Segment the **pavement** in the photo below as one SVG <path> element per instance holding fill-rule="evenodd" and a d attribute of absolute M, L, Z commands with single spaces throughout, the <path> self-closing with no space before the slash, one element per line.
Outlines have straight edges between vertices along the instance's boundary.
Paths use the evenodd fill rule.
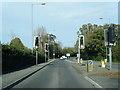
<path fill-rule="evenodd" d="M 93 70 L 88 72 L 87 70 L 87 66 L 86 61 L 82 61 L 84 62 L 82 63 L 73 62 L 76 60 L 74 59 L 75 60 L 70 59 L 72 60 L 68 61 L 75 64 L 73 66 L 77 71 L 85 76 L 89 77 L 90 79 L 97 83 L 101 86 L 105 88 L 119 88 L 120 89 L 119 85 L 120 81 L 119 82 L 120 77 L 120 73 L 118 69 L 119 68 L 112 68 L 110 71 L 107 66 L 107 68 L 100 67 L 100 62 L 96 64 L 96 61 L 94 65 L 93 63 Z"/>
<path fill-rule="evenodd" d="M 0 75 L 0 79 L 2 76 L 2 81 L 0 84 L 1 85 L 3 86 L 0 86 L 0 89 L 6 89 L 7 88 L 8 89 L 15 85 L 16 84 L 27 78 L 35 73 L 43 68 L 48 65 L 53 61 L 55 60 L 53 60 L 45 63 L 44 63 L 32 66 L 28 68 L 22 70 L 9 73 L 5 74 L 1 76 Z"/>

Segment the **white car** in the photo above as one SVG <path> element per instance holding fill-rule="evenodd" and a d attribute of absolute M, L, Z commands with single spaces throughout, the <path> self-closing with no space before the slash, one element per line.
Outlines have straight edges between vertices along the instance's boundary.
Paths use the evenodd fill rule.
<path fill-rule="evenodd" d="M 67 59 L 67 57 L 66 56 L 62 56 L 62 57 L 59 58 L 61 59 Z"/>
<path fill-rule="evenodd" d="M 63 57 L 60 57 L 60 59 L 63 59 Z"/>

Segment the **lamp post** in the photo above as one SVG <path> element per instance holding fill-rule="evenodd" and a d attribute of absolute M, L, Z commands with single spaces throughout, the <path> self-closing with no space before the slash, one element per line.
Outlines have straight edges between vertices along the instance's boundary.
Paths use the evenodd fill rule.
<path fill-rule="evenodd" d="M 112 68 L 112 49 L 111 45 L 106 45 L 106 59 L 108 59 L 108 47 L 109 49 L 109 59 L 110 71 Z M 110 28 L 110 18 L 105 18 L 108 19 L 109 25 Z M 102 19 L 104 18 L 99 18 Z M 108 43 L 109 43 L 109 42 L 108 41 Z"/>
<path fill-rule="evenodd" d="M 34 5 L 45 5 L 45 3 L 41 2 L 43 3 L 32 4 L 31 7 L 31 22 L 32 26 L 31 24 L 32 32 L 32 47 L 35 47 L 34 46 L 34 42 L 33 44 L 34 40 L 34 36 L 33 27 L 33 9 Z M 36 66 L 38 62 L 38 51 L 36 49 Z M 32 49 L 32 54 L 33 52 L 33 48 Z"/>
<path fill-rule="evenodd" d="M 43 2 L 42 3 L 32 4 L 31 7 L 31 22 L 32 26 L 31 24 L 32 32 L 32 47 L 35 45 L 33 45 L 34 39 L 33 40 L 34 35 L 33 24 L 33 9 L 34 5 L 42 5 L 43 6 L 47 3 Z M 32 48 L 32 53 L 33 53 L 33 49 Z"/>
<path fill-rule="evenodd" d="M 108 59 L 108 58 L 107 55 L 108 57 L 108 52 L 107 48 L 108 48 L 106 44 L 106 59 Z M 104 18 L 100 18 L 98 19 L 102 19 Z"/>

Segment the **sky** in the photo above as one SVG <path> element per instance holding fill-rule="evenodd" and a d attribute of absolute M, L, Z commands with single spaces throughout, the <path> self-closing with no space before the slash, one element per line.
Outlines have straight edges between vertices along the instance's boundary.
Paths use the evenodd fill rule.
<path fill-rule="evenodd" d="M 77 38 L 77 32 L 82 25 L 85 24 L 89 24 L 87 23 L 102 25 L 108 23 L 113 23 L 117 24 L 118 22 L 118 2 L 47 2 L 45 6 L 43 6 L 38 2 L 2 2 L 2 5 L 0 2 L 0 12 L 2 12 L 2 14 L 0 14 L 0 19 L 2 16 L 2 23 L 0 20 L 0 27 L 2 27 L 0 31 L 0 40 L 5 44 L 9 44 L 12 38 L 12 36 L 16 36 L 20 38 L 24 45 L 29 48 L 33 47 L 32 36 L 32 34 L 33 30 L 36 30 L 40 27 L 44 26 L 46 28 L 47 32 L 52 34 L 56 35 L 57 38 L 56 41 L 60 41 L 61 42 L 63 47 L 72 47 L 75 45 Z M 33 29 L 32 28 L 32 13 L 33 15 Z M 33 5 L 33 13 L 32 10 L 32 3 Z M 103 18 L 102 20 L 98 19 L 102 17 Z M 1 8 L 2 6 L 2 10 Z"/>

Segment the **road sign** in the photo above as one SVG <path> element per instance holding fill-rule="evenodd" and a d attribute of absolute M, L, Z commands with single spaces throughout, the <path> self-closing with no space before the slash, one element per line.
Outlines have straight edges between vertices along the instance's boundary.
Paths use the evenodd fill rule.
<path fill-rule="evenodd" d="M 93 61 L 92 60 L 88 60 L 87 63 L 87 69 L 88 73 L 89 71 L 93 71 Z"/>
<path fill-rule="evenodd" d="M 88 63 L 88 65 L 92 65 L 93 64 L 92 60 L 89 60 Z"/>

